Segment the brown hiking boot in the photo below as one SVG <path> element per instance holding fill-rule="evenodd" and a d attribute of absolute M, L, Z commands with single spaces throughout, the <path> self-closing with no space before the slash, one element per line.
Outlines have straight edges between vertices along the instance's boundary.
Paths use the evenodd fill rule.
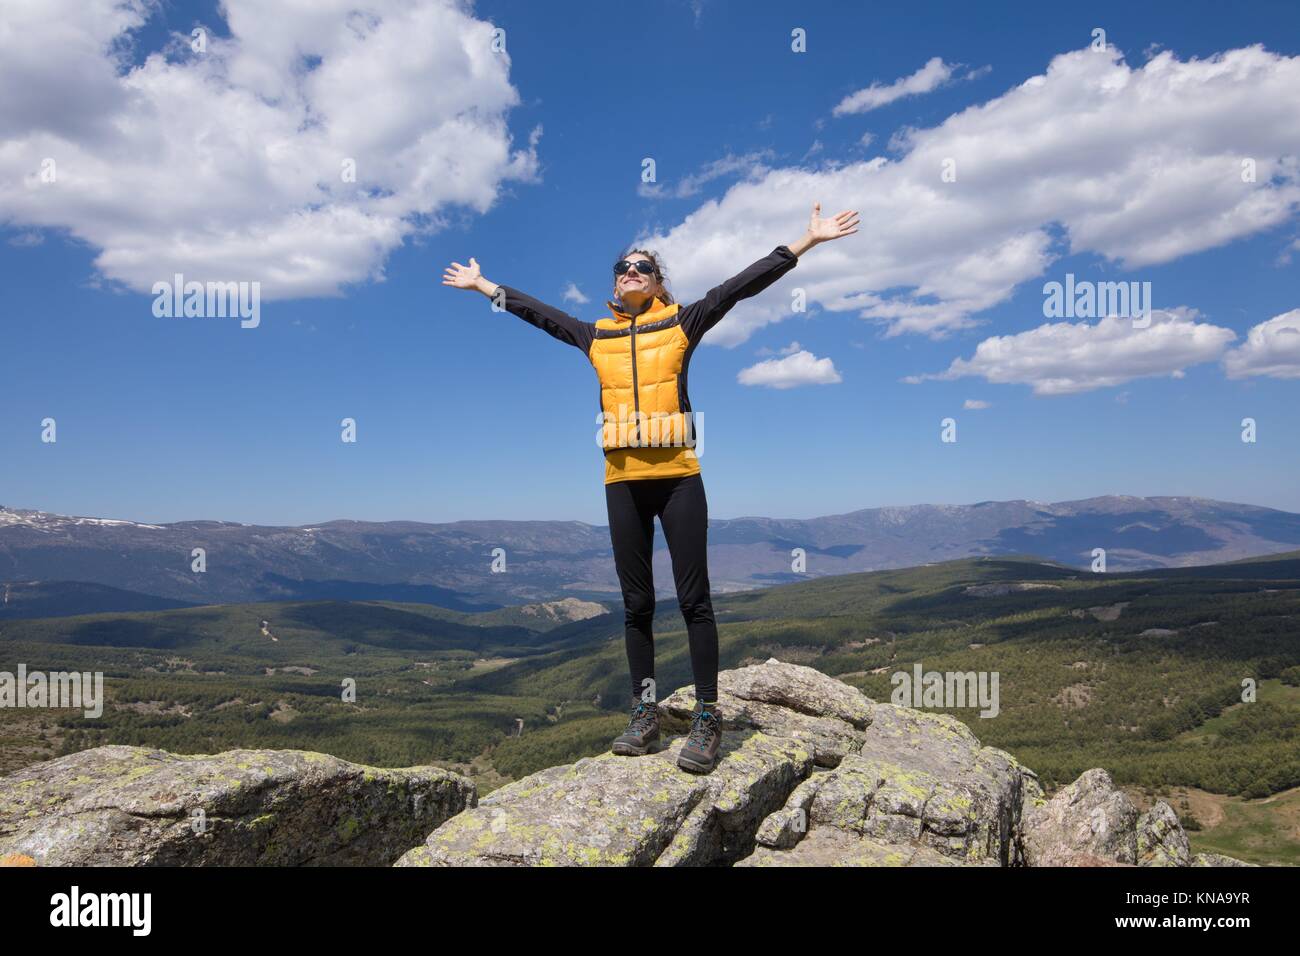
<path fill-rule="evenodd" d="M 626 755 L 643 755 L 649 752 L 659 739 L 659 720 L 656 702 L 645 702 L 637 699 L 634 704 L 629 723 L 623 734 L 614 740 L 611 751 L 615 754 Z"/>
<path fill-rule="evenodd" d="M 706 710 L 698 701 L 689 735 L 679 754 L 678 767 L 695 772 L 706 773 L 712 770 L 716 762 L 721 739 L 720 717 L 716 704 Z"/>

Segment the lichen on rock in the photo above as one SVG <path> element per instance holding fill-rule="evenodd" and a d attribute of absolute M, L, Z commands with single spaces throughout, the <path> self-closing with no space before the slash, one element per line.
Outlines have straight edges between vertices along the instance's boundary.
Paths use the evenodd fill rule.
<path fill-rule="evenodd" d="M 114 745 L 95 748 L 30 766 L 0 779 L 0 853 L 30 856 L 37 865 L 387 865 L 429 832 L 476 801 L 476 789 L 469 779 L 434 766 L 387 770 L 364 767 L 326 755 L 301 751 L 236 750 L 214 755 L 180 756 L 146 748 Z"/>

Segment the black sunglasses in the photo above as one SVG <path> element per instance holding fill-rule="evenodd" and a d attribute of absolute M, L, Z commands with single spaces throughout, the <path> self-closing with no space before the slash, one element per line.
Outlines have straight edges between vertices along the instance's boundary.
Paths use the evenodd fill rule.
<path fill-rule="evenodd" d="M 623 259 L 616 263 L 613 268 L 616 275 L 621 276 L 627 273 L 631 268 L 635 267 L 640 274 L 648 276 L 656 274 L 655 267 L 651 261 L 643 259 L 634 261 Z"/>

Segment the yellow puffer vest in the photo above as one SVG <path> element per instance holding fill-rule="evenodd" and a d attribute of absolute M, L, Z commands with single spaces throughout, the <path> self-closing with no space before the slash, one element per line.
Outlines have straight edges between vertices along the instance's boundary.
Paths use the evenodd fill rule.
<path fill-rule="evenodd" d="M 633 318 L 613 302 L 607 302 L 612 315 L 597 321 L 589 356 L 599 378 L 602 415 L 602 443 L 604 450 L 644 447 L 695 447 L 696 438 L 689 400 L 686 393 L 686 367 L 692 347 L 680 323 L 678 302 L 667 306 L 656 296 L 646 311 Z"/>

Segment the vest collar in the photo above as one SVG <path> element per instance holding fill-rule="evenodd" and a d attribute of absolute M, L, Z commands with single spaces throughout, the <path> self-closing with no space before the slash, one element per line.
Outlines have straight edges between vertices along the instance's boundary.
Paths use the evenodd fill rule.
<path fill-rule="evenodd" d="M 638 324 L 653 320 L 663 316 L 660 314 L 674 307 L 665 304 L 659 297 L 654 296 L 648 308 L 638 315 Z M 631 321 L 631 314 L 619 307 L 618 303 L 613 300 L 607 300 L 606 304 L 613 316 L 615 321 Z"/>

